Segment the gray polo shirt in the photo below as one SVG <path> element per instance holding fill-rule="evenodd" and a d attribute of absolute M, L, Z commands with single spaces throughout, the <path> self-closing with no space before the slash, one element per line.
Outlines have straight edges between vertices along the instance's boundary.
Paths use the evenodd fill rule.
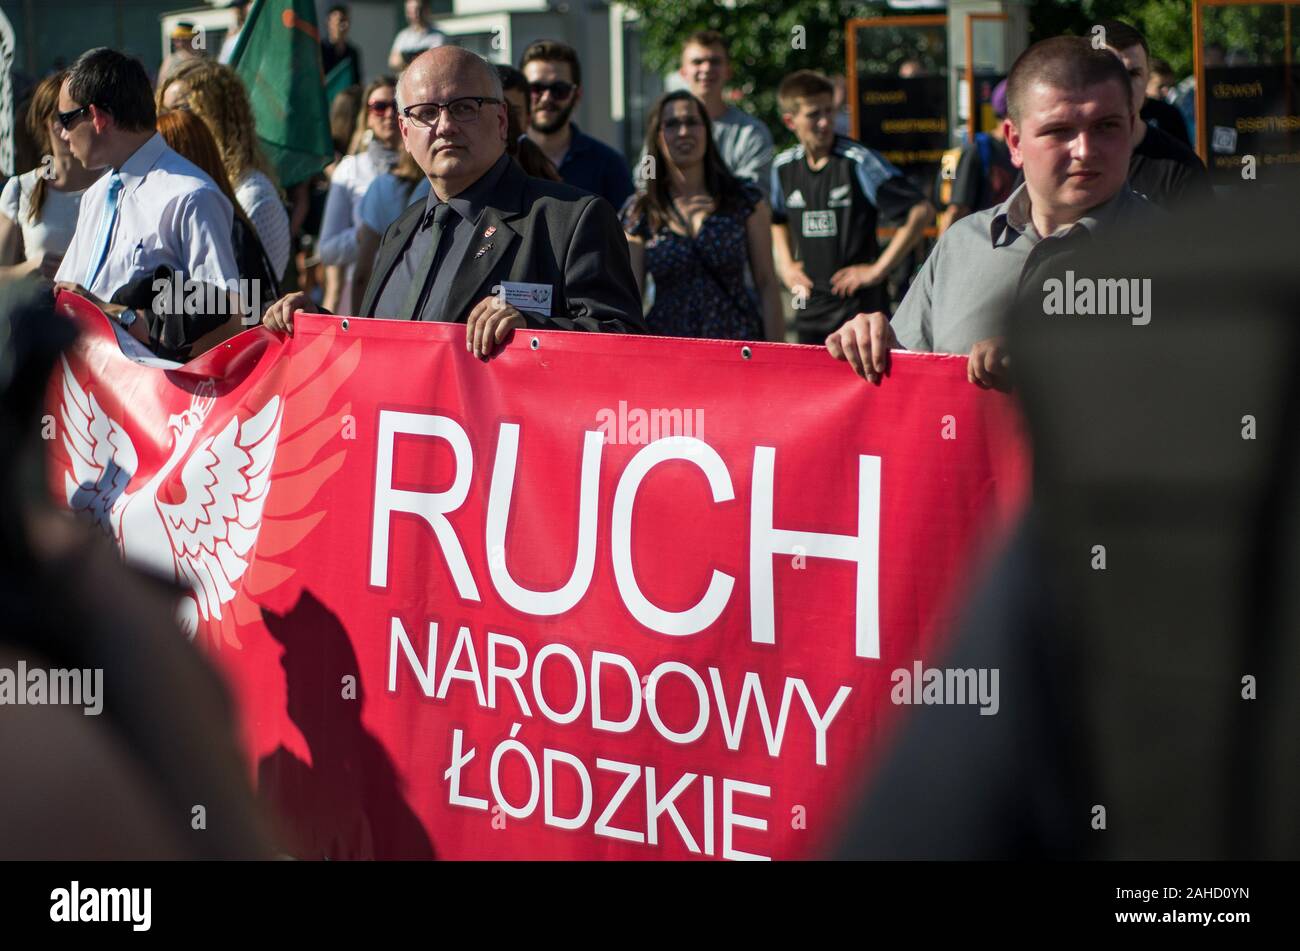
<path fill-rule="evenodd" d="M 733 105 L 712 123 L 714 139 L 724 163 L 733 174 L 758 186 L 766 196 L 771 184 L 771 171 L 774 149 L 772 136 L 765 123 Z"/>
<path fill-rule="evenodd" d="M 443 313 L 452 282 L 463 261 L 474 234 L 478 218 L 511 160 L 508 154 L 503 154 L 494 165 L 470 186 L 447 202 L 455 212 L 444 227 L 452 227 L 451 243 L 439 254 L 432 285 L 420 314 L 412 315 L 415 320 L 436 321 L 447 319 Z M 376 302 L 374 315 L 407 317 L 402 311 L 413 281 L 426 279 L 421 269 L 431 245 L 433 234 L 431 227 L 433 213 L 441 202 L 436 193 L 430 190 L 422 223 L 415 229 L 402 257 L 394 267 Z M 454 320 L 460 315 L 451 315 L 450 319 Z"/>
<path fill-rule="evenodd" d="M 967 355 L 976 342 L 1003 334 L 1024 272 L 1067 245 L 1065 238 L 1078 237 L 1081 229 L 1090 233 L 1114 227 L 1121 227 L 1156 213 L 1153 205 L 1126 185 L 1112 199 L 1090 210 L 1088 214 L 1045 239 L 1038 234 L 1031 218 L 1030 196 L 1024 182 L 1001 204 L 961 219 L 941 237 L 911 285 L 891 323 L 900 343 L 909 350 Z"/>

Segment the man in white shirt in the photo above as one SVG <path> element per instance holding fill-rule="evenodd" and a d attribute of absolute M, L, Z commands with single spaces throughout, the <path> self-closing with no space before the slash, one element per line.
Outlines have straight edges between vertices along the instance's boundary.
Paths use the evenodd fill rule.
<path fill-rule="evenodd" d="M 205 172 L 169 148 L 155 130 L 156 114 L 149 80 L 140 62 L 112 49 L 98 48 L 80 55 L 61 88 L 58 108 L 63 140 L 87 169 L 109 169 L 83 195 L 75 234 L 56 276 L 56 285 L 91 299 L 138 340 L 163 355 L 184 359 L 239 328 L 239 282 L 231 238 L 233 207 Z M 159 293 L 155 279 L 168 280 L 166 293 Z"/>
<path fill-rule="evenodd" d="M 395 71 L 400 72 L 424 51 L 444 45 L 446 41 L 446 35 L 429 24 L 427 0 L 406 0 L 404 7 L 406 20 L 408 25 L 397 34 L 390 50 L 389 67 Z"/>
<path fill-rule="evenodd" d="M 728 105 L 724 98 L 724 89 L 732 74 L 725 38 L 717 31 L 699 31 L 688 37 L 683 46 L 679 73 L 692 93 L 703 102 L 712 122 L 713 136 L 725 164 L 735 176 L 759 187 L 765 194 L 770 190 L 773 155 L 773 138 L 765 123 L 734 105 Z"/>
<path fill-rule="evenodd" d="M 233 0 L 235 1 L 225 4 L 225 8 L 234 10 L 236 18 L 236 26 L 234 30 L 229 32 L 224 41 L 218 55 L 218 62 L 222 64 L 229 64 L 232 55 L 245 22 L 249 4 L 248 0 Z"/>

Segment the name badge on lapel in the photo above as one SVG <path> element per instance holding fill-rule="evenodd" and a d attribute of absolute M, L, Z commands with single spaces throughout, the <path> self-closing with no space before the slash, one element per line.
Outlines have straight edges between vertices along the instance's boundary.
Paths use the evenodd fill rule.
<path fill-rule="evenodd" d="M 551 285 L 536 283 L 514 282 L 502 282 L 500 287 L 506 303 L 520 310 L 527 310 L 547 317 L 551 316 L 553 289 Z"/>

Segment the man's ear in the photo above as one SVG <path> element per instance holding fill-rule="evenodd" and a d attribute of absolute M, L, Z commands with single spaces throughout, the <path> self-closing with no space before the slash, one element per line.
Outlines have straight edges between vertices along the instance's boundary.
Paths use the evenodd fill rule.
<path fill-rule="evenodd" d="M 112 115 L 92 104 L 89 108 L 90 110 L 90 119 L 95 129 L 96 133 L 102 133 L 108 125 Z"/>
<path fill-rule="evenodd" d="M 793 132 L 795 131 L 794 117 L 793 114 L 786 112 L 782 112 L 781 117 L 783 123 L 787 129 Z"/>
<path fill-rule="evenodd" d="M 1008 146 L 1013 163 L 1017 167 L 1023 167 L 1023 162 L 1020 151 L 1020 134 L 1016 126 L 1009 117 L 1003 120 L 1003 137 Z"/>

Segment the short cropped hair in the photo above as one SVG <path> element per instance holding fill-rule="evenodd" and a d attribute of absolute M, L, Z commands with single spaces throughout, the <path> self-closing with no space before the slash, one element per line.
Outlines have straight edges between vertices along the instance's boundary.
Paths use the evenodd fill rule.
<path fill-rule="evenodd" d="M 156 129 L 156 112 L 152 87 L 144 67 L 139 60 L 107 47 L 102 47 L 89 50 L 80 55 L 68 71 L 69 96 L 80 105 L 94 105 L 112 116 L 117 126 L 124 131 L 137 132 Z"/>
<path fill-rule="evenodd" d="M 1114 81 L 1123 92 L 1127 108 L 1131 109 L 1131 86 L 1128 74 L 1118 57 L 1105 49 L 1095 49 L 1086 37 L 1058 36 L 1035 43 L 1022 53 L 1014 63 L 1007 80 L 1007 113 L 1012 122 L 1019 123 L 1024 100 L 1031 86 L 1040 83 L 1058 89 L 1076 91 L 1108 81 Z"/>
<path fill-rule="evenodd" d="M 334 4 L 328 11 L 327 16 L 335 13 L 339 13 L 350 19 L 350 12 L 348 6 L 345 4 L 340 3 L 338 4 Z"/>
<path fill-rule="evenodd" d="M 576 51 L 570 45 L 554 40 L 539 40 L 529 45 L 525 50 L 521 58 L 519 66 L 521 70 L 530 62 L 534 61 L 557 62 L 564 62 L 570 66 L 574 86 L 581 86 L 581 70 L 579 61 Z"/>
<path fill-rule="evenodd" d="M 696 45 L 708 48 L 720 47 L 726 57 L 730 58 L 728 44 L 723 34 L 715 30 L 700 30 L 688 35 L 682 45 L 682 50 L 691 45 Z"/>
<path fill-rule="evenodd" d="M 777 95 L 779 107 L 783 113 L 790 113 L 795 111 L 798 99 L 806 99 L 821 95 L 834 95 L 834 87 L 828 78 L 819 72 L 804 69 L 794 72 L 785 77 L 778 88 Z"/>
<path fill-rule="evenodd" d="M 1143 35 L 1134 27 L 1122 21 L 1113 19 L 1105 19 L 1096 24 L 1104 30 L 1104 40 L 1106 45 L 1121 51 L 1140 45 L 1149 58 L 1150 53 L 1148 45 Z"/>
<path fill-rule="evenodd" d="M 1150 70 L 1151 74 L 1159 77 L 1167 77 L 1171 79 L 1175 77 L 1174 71 L 1171 65 L 1166 60 L 1159 58 L 1153 58 L 1150 63 Z"/>

